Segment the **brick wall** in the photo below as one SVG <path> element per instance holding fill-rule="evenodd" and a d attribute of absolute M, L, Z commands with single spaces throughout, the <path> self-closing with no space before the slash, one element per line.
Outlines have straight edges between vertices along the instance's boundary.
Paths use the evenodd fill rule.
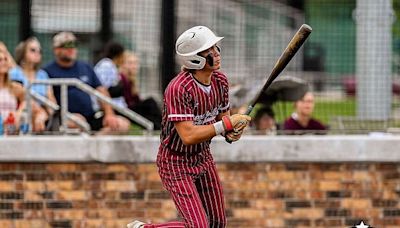
<path fill-rule="evenodd" d="M 400 227 L 400 164 L 394 163 L 301 163 L 219 163 L 218 167 L 225 191 L 229 227 L 351 227 L 361 220 L 375 227 Z M 169 196 L 162 188 L 155 165 L 151 163 L 137 164 L 92 163 L 0 163 L 0 227 L 40 227 L 123 227 L 133 218 L 158 222 L 175 219 L 177 215 L 174 205 Z"/>

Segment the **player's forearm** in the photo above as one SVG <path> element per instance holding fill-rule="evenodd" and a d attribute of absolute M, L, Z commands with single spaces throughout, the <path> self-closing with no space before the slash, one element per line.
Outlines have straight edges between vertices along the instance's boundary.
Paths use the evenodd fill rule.
<path fill-rule="evenodd" d="M 216 134 L 216 133 L 215 129 L 213 125 L 195 125 L 191 122 L 186 121 L 184 122 L 179 122 L 175 123 L 175 126 L 182 141 L 185 145 L 192 145 L 207 141 L 213 138 Z"/>
<path fill-rule="evenodd" d="M 209 140 L 215 136 L 220 134 L 224 134 L 227 132 L 233 131 L 235 126 L 237 130 L 241 130 L 246 127 L 248 123 L 251 119 L 251 117 L 246 115 L 234 114 L 236 115 L 230 116 L 225 115 L 221 117 L 223 119 L 213 124 L 207 125 L 195 125 L 192 121 L 188 121 L 174 122 L 175 127 L 181 139 L 185 145 L 191 145 L 200 143 Z"/>

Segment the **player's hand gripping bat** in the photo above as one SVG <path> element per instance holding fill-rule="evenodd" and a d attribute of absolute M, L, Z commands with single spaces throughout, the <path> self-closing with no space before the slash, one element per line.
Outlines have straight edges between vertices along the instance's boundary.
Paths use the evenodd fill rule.
<path fill-rule="evenodd" d="M 260 97 L 269 87 L 272 83 L 274 81 L 287 65 L 303 44 L 308 37 L 311 32 L 312 32 L 312 28 L 307 24 L 303 24 L 291 40 L 275 64 L 267 80 L 262 88 L 251 102 L 248 107 L 245 114 L 249 115 L 258 101 Z M 226 141 L 231 143 L 228 139 Z"/>

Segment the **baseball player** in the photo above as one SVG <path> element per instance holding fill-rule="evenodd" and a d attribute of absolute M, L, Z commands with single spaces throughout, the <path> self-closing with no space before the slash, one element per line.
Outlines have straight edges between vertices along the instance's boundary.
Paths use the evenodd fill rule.
<path fill-rule="evenodd" d="M 183 220 L 158 224 L 147 224 L 139 221 L 135 221 L 127 225 L 128 228 L 185 227 L 203 228 L 208 227 L 226 227 L 226 221 L 225 208 L 221 184 L 216 170 L 216 166 L 210 151 L 210 143 L 212 138 L 217 135 L 223 135 L 229 141 L 238 141 L 243 131 L 251 119 L 249 116 L 240 114 L 230 115 L 228 96 L 228 84 L 227 77 L 219 71 L 221 63 L 220 48 L 216 45 L 224 37 L 218 37 L 208 28 L 204 26 L 197 26 L 189 29 L 179 36 L 176 42 L 176 52 L 183 64 L 181 72 L 169 83 L 164 95 L 164 102 L 161 138 L 157 159 L 157 164 L 163 185 L 170 193 Z"/>

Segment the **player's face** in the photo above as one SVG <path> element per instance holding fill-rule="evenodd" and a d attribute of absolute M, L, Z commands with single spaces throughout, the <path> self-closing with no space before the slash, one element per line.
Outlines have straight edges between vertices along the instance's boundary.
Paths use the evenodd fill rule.
<path fill-rule="evenodd" d="M 208 57 L 206 56 L 211 56 L 213 59 L 213 66 L 210 66 L 209 62 L 207 60 L 207 63 L 205 67 L 208 67 L 209 69 L 216 70 L 220 69 L 221 65 L 221 58 L 220 51 L 220 47 L 216 45 L 215 45 L 202 52 L 200 52 L 200 55 L 206 58 Z"/>

